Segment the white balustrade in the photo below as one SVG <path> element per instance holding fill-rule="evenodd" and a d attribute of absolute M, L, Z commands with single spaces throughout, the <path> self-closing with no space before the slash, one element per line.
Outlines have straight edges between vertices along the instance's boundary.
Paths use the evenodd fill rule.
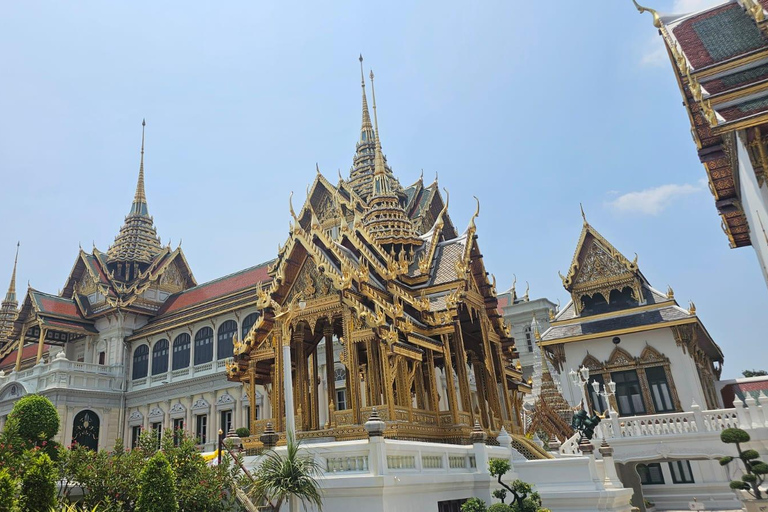
<path fill-rule="evenodd" d="M 443 469 L 443 457 L 439 455 L 422 455 L 422 469 Z"/>
<path fill-rule="evenodd" d="M 368 454 L 364 455 L 355 455 L 331 457 L 326 458 L 326 470 L 328 473 L 351 472 L 368 472 Z"/>
<path fill-rule="evenodd" d="M 387 467 L 390 469 L 416 469 L 416 459 L 415 455 L 387 455 Z"/>

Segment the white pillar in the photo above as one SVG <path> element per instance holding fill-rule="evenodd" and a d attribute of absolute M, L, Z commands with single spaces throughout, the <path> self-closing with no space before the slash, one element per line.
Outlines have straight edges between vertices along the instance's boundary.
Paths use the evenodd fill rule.
<path fill-rule="evenodd" d="M 295 422 L 294 403 L 292 379 L 291 368 L 292 363 L 291 361 L 290 344 L 283 344 L 283 368 L 286 423 L 286 433 L 287 437 L 291 437 L 295 436 Z"/>

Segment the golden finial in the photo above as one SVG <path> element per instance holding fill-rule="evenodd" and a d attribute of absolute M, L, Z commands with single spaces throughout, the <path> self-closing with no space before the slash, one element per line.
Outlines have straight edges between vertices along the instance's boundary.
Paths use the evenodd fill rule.
<path fill-rule="evenodd" d="M 636 0 L 632 0 L 639 13 L 648 12 L 653 16 L 653 25 L 657 28 L 661 28 L 662 24 L 659 14 L 656 10 L 639 5 Z"/>
<path fill-rule="evenodd" d="M 340 169 L 337 169 L 339 180 L 341 182 L 343 182 L 343 178 L 342 175 L 340 171 Z"/>
<path fill-rule="evenodd" d="M 423 182 L 423 174 L 424 176 L 423 167 L 421 170 L 419 181 Z"/>
<path fill-rule="evenodd" d="M 516 293 L 516 276 L 513 272 L 513 282 L 510 290 L 512 303 L 514 304 L 514 302 L 517 298 Z"/>
<path fill-rule="evenodd" d="M 688 311 L 690 315 L 695 315 L 696 313 L 696 307 L 693 301 L 689 301 L 689 309 Z"/>
<path fill-rule="evenodd" d="M 674 292 L 671 286 L 669 285 L 668 284 L 667 297 L 669 299 L 674 299 Z"/>
<path fill-rule="evenodd" d="M 361 73 L 361 82 L 363 89 L 365 85 L 364 79 L 363 62 L 363 57 L 361 53 L 359 56 L 360 67 Z"/>
<path fill-rule="evenodd" d="M 10 302 L 15 301 L 16 287 L 16 281 L 17 267 L 18 257 L 20 245 L 20 241 L 17 241 L 17 246 L 12 275 L 8 291 L 6 297 L 6 301 Z"/>
<path fill-rule="evenodd" d="M 435 175 L 435 177 L 433 183 L 436 184 L 438 183 L 438 173 L 436 170 Z"/>
<path fill-rule="evenodd" d="M 371 69 L 370 75 L 372 94 L 374 117 L 375 139 L 375 146 L 374 148 L 375 152 L 374 161 L 374 175 L 381 175 L 385 173 L 385 166 L 381 147 L 380 136 L 377 117 L 377 108 L 375 95 L 374 74 Z"/>
<path fill-rule="evenodd" d="M 437 228 L 442 228 L 444 224 L 444 216 L 447 211 L 449 203 L 449 194 L 448 190 L 444 187 L 444 191 L 446 195 L 446 201 L 438 216 L 437 220 L 435 224 Z"/>
<path fill-rule="evenodd" d="M 144 163 L 145 141 L 145 129 L 146 123 L 144 118 L 142 121 L 142 138 L 141 145 L 139 178 L 137 184 L 135 196 L 134 203 L 146 203 L 146 198 L 144 182 Z"/>
<path fill-rule="evenodd" d="M 316 169 L 317 175 L 320 175 L 321 173 L 319 167 L 319 165 L 316 161 Z"/>
<path fill-rule="evenodd" d="M 289 197 L 289 207 L 290 213 L 293 218 L 296 222 L 298 227 L 299 220 L 298 217 L 297 217 L 293 207 L 292 202 L 293 191 L 291 191 Z"/>
<path fill-rule="evenodd" d="M 555 316 L 554 311 L 550 308 L 549 310 L 548 308 L 549 321 L 551 322 L 555 320 Z"/>
<path fill-rule="evenodd" d="M 526 283 L 526 289 L 523 297 L 523 301 L 529 301 L 529 284 L 527 280 Z"/>
<path fill-rule="evenodd" d="M 475 219 L 479 216 L 480 210 L 480 204 L 479 199 L 475 196 L 473 196 L 476 201 L 476 209 L 475 213 L 471 217 L 469 225 L 468 230 L 470 229 L 474 231 L 476 228 L 475 223 Z"/>
<path fill-rule="evenodd" d="M 581 217 L 582 215 L 584 225 L 586 225 L 588 224 L 585 213 L 583 207 L 582 203 L 580 203 Z"/>

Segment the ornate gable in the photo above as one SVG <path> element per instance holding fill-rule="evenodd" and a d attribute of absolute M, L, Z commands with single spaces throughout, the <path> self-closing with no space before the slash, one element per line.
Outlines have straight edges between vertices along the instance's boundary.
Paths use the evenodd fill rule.
<path fill-rule="evenodd" d="M 579 241 L 567 276 L 561 276 L 565 289 L 571 293 L 574 305 L 578 315 L 584 308 L 586 298 L 602 297 L 606 302 L 610 302 L 612 292 L 616 291 L 621 293 L 628 287 L 632 297 L 637 303 L 642 303 L 644 299 L 642 294 L 643 280 L 638 268 L 637 257 L 631 262 L 592 227 L 585 219 Z"/>

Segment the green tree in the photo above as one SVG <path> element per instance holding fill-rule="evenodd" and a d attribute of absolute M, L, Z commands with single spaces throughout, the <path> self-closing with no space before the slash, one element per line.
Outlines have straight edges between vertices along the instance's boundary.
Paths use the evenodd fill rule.
<path fill-rule="evenodd" d="M 15 510 L 16 502 L 17 483 L 7 470 L 0 470 L 0 512 L 11 512 Z"/>
<path fill-rule="evenodd" d="M 495 512 L 501 512 L 505 510 L 512 512 L 544 512 L 548 509 L 541 508 L 541 499 L 538 493 L 532 490 L 531 485 L 517 479 L 509 484 L 503 483 L 502 478 L 511 468 L 510 462 L 505 459 L 489 459 L 489 473 L 496 478 L 502 489 L 496 490 L 491 494 L 503 504 L 509 492 L 512 496 L 511 501 L 508 508 L 497 507 Z"/>
<path fill-rule="evenodd" d="M 176 512 L 180 509 L 176 496 L 175 475 L 165 455 L 161 452 L 157 452 L 147 463 L 140 475 L 140 494 L 136 504 L 136 512 Z"/>
<path fill-rule="evenodd" d="M 766 376 L 768 375 L 768 372 L 764 370 L 756 370 L 752 369 L 754 370 L 746 370 L 742 372 L 743 376 L 747 378 L 751 377 Z"/>
<path fill-rule="evenodd" d="M 461 505 L 461 512 L 486 512 L 487 508 L 485 502 L 478 498 L 474 497 L 469 499 Z"/>
<path fill-rule="evenodd" d="M 47 512 L 57 504 L 57 493 L 58 471 L 50 457 L 45 453 L 40 452 L 33 457 L 29 466 L 22 477 L 19 505 L 20 512 Z"/>
<path fill-rule="evenodd" d="M 59 431 L 60 424 L 59 415 L 51 401 L 42 395 L 27 395 L 18 400 L 15 404 L 7 419 L 6 428 L 14 431 L 21 439 L 30 443 L 34 446 L 42 447 L 43 443 L 48 444 Z"/>
<path fill-rule="evenodd" d="M 759 453 L 755 450 L 750 449 L 742 450 L 740 445 L 750 441 L 750 436 L 746 431 L 736 428 L 728 428 L 721 432 L 721 441 L 727 444 L 735 444 L 738 453 L 738 457 L 741 461 L 746 472 L 741 478 L 741 480 L 735 480 L 730 483 L 730 487 L 735 490 L 742 490 L 747 492 L 755 498 L 762 499 L 762 492 L 759 487 L 765 482 L 765 475 L 768 474 L 768 464 L 759 460 Z M 734 457 L 727 456 L 718 460 L 723 467 L 733 461 Z"/>
<path fill-rule="evenodd" d="M 321 469 L 312 456 L 299 454 L 300 442 L 289 436 L 287 442 L 285 455 L 272 451 L 266 452 L 260 465 L 254 474 L 255 481 L 252 492 L 253 496 L 258 500 L 267 502 L 278 512 L 283 502 L 293 496 L 299 499 L 304 505 L 311 504 L 316 505 L 318 509 L 322 511 L 322 498 L 317 480 L 321 473 Z"/>

